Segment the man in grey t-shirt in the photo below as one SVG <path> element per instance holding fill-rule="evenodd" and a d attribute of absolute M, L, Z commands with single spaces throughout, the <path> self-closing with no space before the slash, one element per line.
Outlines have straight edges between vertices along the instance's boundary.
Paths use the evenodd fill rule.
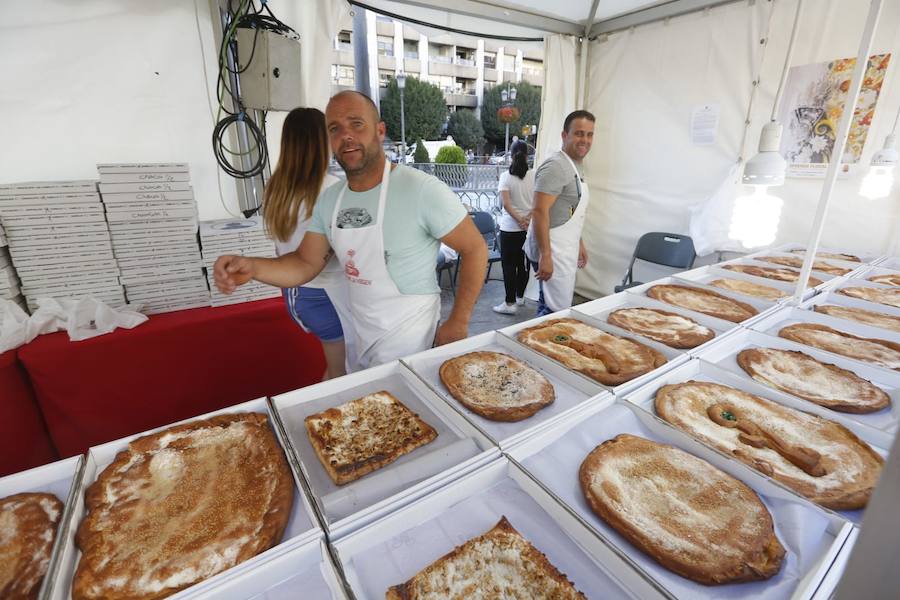
<path fill-rule="evenodd" d="M 587 253 L 581 237 L 585 211 L 589 200 L 587 184 L 583 180 L 582 162 L 592 146 L 595 118 L 589 111 L 577 110 L 566 116 L 562 133 L 562 150 L 544 161 L 536 172 L 532 226 L 529 232 L 532 261 L 536 262 L 537 278 L 541 285 L 538 316 L 571 307 L 576 271 L 587 263 Z"/>

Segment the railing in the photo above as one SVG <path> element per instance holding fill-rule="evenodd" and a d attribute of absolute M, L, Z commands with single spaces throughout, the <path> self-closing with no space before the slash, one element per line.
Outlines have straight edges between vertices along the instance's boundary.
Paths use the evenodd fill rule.
<path fill-rule="evenodd" d="M 458 57 L 456 57 L 454 62 L 458 65 L 464 66 L 475 67 L 475 60 Z"/>
<path fill-rule="evenodd" d="M 431 62 L 435 62 L 448 64 L 452 64 L 453 60 L 452 57 L 444 55 L 429 55 L 429 59 Z"/>

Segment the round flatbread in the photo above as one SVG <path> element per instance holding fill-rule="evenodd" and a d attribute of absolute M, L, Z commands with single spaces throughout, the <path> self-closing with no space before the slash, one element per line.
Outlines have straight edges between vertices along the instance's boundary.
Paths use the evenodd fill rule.
<path fill-rule="evenodd" d="M 560 362 L 570 369 L 580 372 L 605 385 L 615 386 L 645 374 L 666 363 L 667 359 L 661 352 L 640 342 L 608 333 L 572 318 L 546 320 L 534 326 L 524 329 L 517 334 L 519 341 Z"/>
<path fill-rule="evenodd" d="M 661 418 L 710 446 L 734 457 L 751 467 L 777 480 L 816 503 L 834 510 L 853 510 L 865 507 L 878 480 L 884 461 L 880 456 L 844 426 L 827 419 L 792 409 L 732 387 L 710 382 L 689 381 L 685 383 L 664 386 L 656 393 L 655 410 Z"/>
<path fill-rule="evenodd" d="M 47 493 L 20 493 L 0 499 L 0 599 L 30 599 L 38 597 L 39 590 L 48 568 L 53 545 L 64 506 L 55 495 Z"/>
<path fill-rule="evenodd" d="M 673 348 L 684 349 L 694 348 L 714 338 L 716 334 L 713 330 L 698 323 L 688 317 L 672 312 L 656 309 L 639 307 L 622 309 L 611 312 L 607 317 L 607 322 L 627 330 L 657 341 Z"/>
<path fill-rule="evenodd" d="M 739 323 L 758 314 L 757 310 L 750 305 L 709 290 L 681 285 L 662 284 L 650 287 L 646 292 L 647 296 L 669 304 L 732 322 Z"/>
<path fill-rule="evenodd" d="M 593 512 L 634 545 L 671 571 L 699 583 L 713 585 L 768 579 L 780 571 L 786 551 L 775 534 L 772 517 L 755 492 L 745 484 L 708 463 L 675 447 L 627 434 L 622 434 L 597 446 L 582 462 L 579 472 L 581 489 Z"/>
<path fill-rule="evenodd" d="M 506 354 L 487 351 L 475 351 L 444 361 L 439 370 L 440 379 L 451 395 L 468 409 L 485 418 L 498 421 L 519 421 L 530 417 L 554 402 L 555 398 L 554 388 L 548 379 L 530 366 Z"/>
<path fill-rule="evenodd" d="M 748 348 L 736 355 L 739 366 L 753 378 L 761 383 L 836 411 L 851 413 L 869 413 L 881 410 L 890 405 L 890 396 L 883 390 L 849 370 L 827 363 L 823 363 L 802 352 L 769 348 Z"/>

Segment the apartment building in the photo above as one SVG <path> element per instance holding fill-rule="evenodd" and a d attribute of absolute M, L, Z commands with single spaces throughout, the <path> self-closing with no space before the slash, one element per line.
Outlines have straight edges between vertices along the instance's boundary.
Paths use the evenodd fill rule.
<path fill-rule="evenodd" d="M 438 86 L 443 92 L 446 103 L 451 111 L 461 108 L 473 109 L 479 114 L 485 90 L 502 83 L 525 81 L 542 87 L 544 78 L 543 55 L 543 42 L 507 42 L 483 39 L 458 34 L 444 33 L 429 37 L 404 23 L 366 11 L 367 54 L 369 63 L 369 79 L 372 97 L 383 97 L 389 80 L 402 70 L 409 76 L 428 81 Z M 336 92 L 346 89 L 355 89 L 356 79 L 352 30 L 342 30 L 335 39 L 332 73 L 332 91 Z"/>

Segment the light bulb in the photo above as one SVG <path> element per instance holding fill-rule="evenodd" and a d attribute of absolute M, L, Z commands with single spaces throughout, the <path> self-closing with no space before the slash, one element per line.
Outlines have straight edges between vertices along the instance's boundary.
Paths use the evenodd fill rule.
<path fill-rule="evenodd" d="M 752 186 L 754 190 L 752 194 L 748 194 L 738 197 L 735 201 L 729 233 L 729 238 L 740 242 L 746 248 L 753 248 L 772 244 L 775 240 L 781 213 L 783 202 L 780 198 L 768 194 L 767 186 Z"/>
<path fill-rule="evenodd" d="M 894 182 L 893 171 L 893 167 L 889 166 L 872 166 L 862 182 L 860 190 L 860 195 L 870 200 L 885 198 L 890 194 Z"/>

